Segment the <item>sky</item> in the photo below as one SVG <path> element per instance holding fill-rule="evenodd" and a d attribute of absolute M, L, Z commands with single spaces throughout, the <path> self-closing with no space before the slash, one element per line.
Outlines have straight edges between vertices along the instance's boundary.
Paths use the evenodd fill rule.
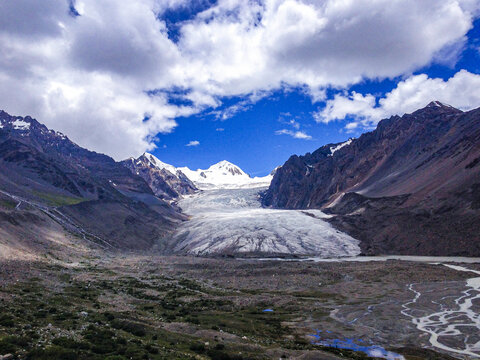
<path fill-rule="evenodd" d="M 107 154 L 119 160 L 148 151 L 167 163 L 198 169 L 226 159 L 253 176 L 265 175 L 292 155 L 310 152 L 325 144 L 340 142 L 372 130 L 381 119 L 414 111 L 435 100 L 466 110 L 480 107 L 480 0 L 132 0 L 125 2 L 110 0 L 5 0 L 0 3 L 0 108 L 14 115 L 31 115 L 50 128 L 63 132 L 73 141 L 86 148 Z"/>

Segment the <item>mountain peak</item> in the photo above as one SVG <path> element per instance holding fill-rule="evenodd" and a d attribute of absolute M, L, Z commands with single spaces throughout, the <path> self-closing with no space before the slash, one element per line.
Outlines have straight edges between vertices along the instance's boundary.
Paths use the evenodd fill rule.
<path fill-rule="evenodd" d="M 432 101 L 425 107 L 429 108 L 436 107 L 452 107 L 449 105 L 444 104 L 439 101 Z"/>
<path fill-rule="evenodd" d="M 143 156 L 153 167 L 160 169 L 164 169 L 172 173 L 172 174 L 176 174 L 177 170 L 174 166 L 163 162 L 154 155 L 150 153 L 146 152 L 144 152 L 142 156 L 139 157 L 140 160 Z"/>
<path fill-rule="evenodd" d="M 208 171 L 217 176 L 245 176 L 249 177 L 246 173 L 237 166 L 225 160 L 223 160 L 209 167 Z"/>
<path fill-rule="evenodd" d="M 457 109 L 451 105 L 445 104 L 437 100 L 433 101 L 432 101 L 423 109 L 446 109 L 453 110 L 456 112 L 462 112 L 461 110 Z M 421 110 L 423 110 L 422 108 Z"/>
<path fill-rule="evenodd" d="M 226 160 L 223 160 L 209 167 L 212 168 L 220 169 L 225 168 L 231 168 L 233 167 L 238 168 L 238 166 Z"/>

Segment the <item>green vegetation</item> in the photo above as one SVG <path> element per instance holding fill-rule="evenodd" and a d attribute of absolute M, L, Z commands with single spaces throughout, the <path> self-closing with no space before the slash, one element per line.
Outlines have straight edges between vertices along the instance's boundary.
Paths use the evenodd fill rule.
<path fill-rule="evenodd" d="M 0 208 L 13 209 L 16 207 L 17 203 L 11 200 L 5 199 L 0 199 Z"/>
<path fill-rule="evenodd" d="M 345 359 L 368 359 L 364 354 L 345 350 L 315 346 L 288 324 L 309 319 L 328 321 L 329 304 L 333 301 L 347 301 L 342 296 L 319 290 L 285 293 L 281 306 L 269 299 L 281 295 L 277 292 L 235 291 L 218 286 L 212 287 L 191 279 L 156 276 L 150 273 L 142 273 L 137 277 L 120 275 L 112 271 L 93 266 L 78 268 L 66 268 L 50 265 L 41 270 L 43 275 L 0 288 L 0 342 L 0 355 L 10 353 L 21 359 L 84 360 L 169 359 L 271 359 L 270 351 L 277 350 L 278 357 L 289 358 L 292 351 L 321 350 L 336 354 Z M 266 308 L 275 308 L 274 312 L 262 312 Z"/>
<path fill-rule="evenodd" d="M 86 199 L 77 197 L 57 194 L 41 192 L 37 191 L 32 191 L 33 195 L 45 201 L 50 205 L 60 207 L 60 206 L 75 205 L 80 203 L 86 201 Z"/>

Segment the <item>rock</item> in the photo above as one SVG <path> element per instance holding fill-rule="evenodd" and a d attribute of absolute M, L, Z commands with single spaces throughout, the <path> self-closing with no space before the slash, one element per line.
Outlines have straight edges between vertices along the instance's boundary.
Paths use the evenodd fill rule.
<path fill-rule="evenodd" d="M 190 194 L 194 193 L 197 189 L 194 184 L 190 181 L 184 173 L 170 165 L 164 163 L 152 155 L 147 153 L 145 153 L 136 159 L 132 158 L 120 162 L 134 174 L 137 174 L 145 180 L 153 191 L 155 195 L 165 200 L 170 200 L 179 198 L 182 195 Z"/>

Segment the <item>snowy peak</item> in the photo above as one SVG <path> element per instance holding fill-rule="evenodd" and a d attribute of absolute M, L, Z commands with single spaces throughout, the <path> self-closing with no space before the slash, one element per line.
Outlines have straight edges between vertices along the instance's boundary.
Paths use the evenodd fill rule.
<path fill-rule="evenodd" d="M 237 166 L 225 160 L 223 160 L 218 163 L 211 166 L 209 168 L 207 171 L 213 172 L 227 176 L 231 175 L 232 176 L 243 176 L 248 175 L 244 172 Z"/>
<path fill-rule="evenodd" d="M 211 166 L 207 170 L 200 169 L 193 171 L 186 167 L 179 168 L 198 188 L 206 190 L 207 189 L 227 189 L 246 188 L 265 187 L 269 185 L 273 176 L 258 177 L 252 178 L 247 174 L 238 166 L 227 161 L 224 160 Z"/>
<path fill-rule="evenodd" d="M 0 110 L 0 129 L 8 132 L 12 131 L 18 134 L 24 138 L 29 137 L 35 137 L 39 136 L 47 140 L 51 144 L 57 143 L 57 145 L 61 143 L 70 142 L 67 136 L 60 132 L 49 129 L 44 125 L 40 123 L 36 120 L 29 116 L 24 117 L 18 116 L 12 116 L 4 111 Z"/>

